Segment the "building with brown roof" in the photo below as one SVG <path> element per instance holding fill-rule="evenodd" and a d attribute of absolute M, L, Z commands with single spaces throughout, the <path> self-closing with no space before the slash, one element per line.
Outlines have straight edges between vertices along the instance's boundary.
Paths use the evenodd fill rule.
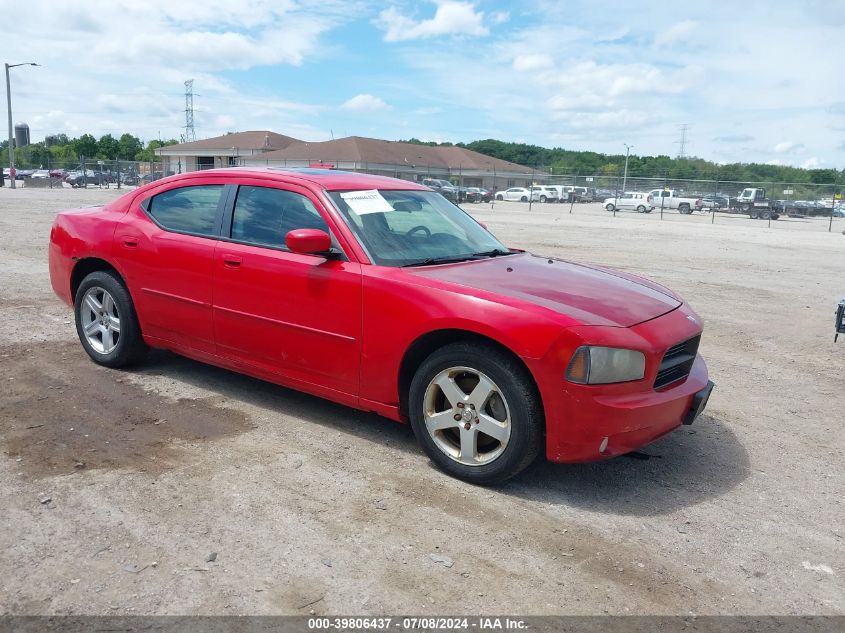
<path fill-rule="evenodd" d="M 526 186 L 531 183 L 533 170 L 527 167 L 485 155 L 465 148 L 453 146 L 432 146 L 354 136 L 329 141 L 292 143 L 285 148 L 244 158 L 240 164 L 255 166 L 272 166 L 305 167 L 315 165 L 323 165 L 350 171 L 358 171 L 419 181 L 425 178 L 447 179 L 465 186 L 483 186 L 491 188 L 517 186 Z"/>
<path fill-rule="evenodd" d="M 177 173 L 237 165 L 241 164 L 243 159 L 286 148 L 293 143 L 302 143 L 298 139 L 266 130 L 229 133 L 216 137 L 162 147 L 156 150 L 156 154 L 166 162 L 165 169 Z"/>
<path fill-rule="evenodd" d="M 317 165 L 389 176 L 415 181 L 431 178 L 445 179 L 464 186 L 481 186 L 493 189 L 517 186 L 528 186 L 538 176 L 531 168 L 488 156 L 465 148 L 453 146 L 432 146 L 354 136 L 320 142 L 306 142 L 268 131 L 249 131 L 159 148 L 156 152 L 167 163 L 164 167 L 166 171 L 181 172 L 237 165 L 251 166 L 306 167 Z"/>

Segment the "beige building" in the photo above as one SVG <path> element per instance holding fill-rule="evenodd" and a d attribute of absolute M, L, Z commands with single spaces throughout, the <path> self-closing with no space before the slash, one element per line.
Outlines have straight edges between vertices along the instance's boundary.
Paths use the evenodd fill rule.
<path fill-rule="evenodd" d="M 176 172 L 235 165 L 289 167 L 329 166 L 338 169 L 384 175 L 416 181 L 426 178 L 440 178 L 464 186 L 481 186 L 493 189 L 528 185 L 542 175 L 527 167 L 495 158 L 461 147 L 439 147 L 353 136 L 322 142 L 306 142 L 270 132 L 259 131 L 228 134 L 220 137 L 160 148 L 156 153 L 168 162 L 166 169 Z"/>
<path fill-rule="evenodd" d="M 162 158 L 166 172 L 177 173 L 240 165 L 244 159 L 285 148 L 291 144 L 302 142 L 297 139 L 273 132 L 264 130 L 231 133 L 217 137 L 162 147 L 156 150 L 156 154 Z"/>

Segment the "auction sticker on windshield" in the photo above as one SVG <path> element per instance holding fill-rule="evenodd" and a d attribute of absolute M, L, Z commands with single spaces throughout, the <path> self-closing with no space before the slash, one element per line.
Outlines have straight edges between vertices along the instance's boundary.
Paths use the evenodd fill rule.
<path fill-rule="evenodd" d="M 388 201 L 382 196 L 378 190 L 359 190 L 340 193 L 341 198 L 345 201 L 352 211 L 358 215 L 389 212 L 394 210 Z"/>

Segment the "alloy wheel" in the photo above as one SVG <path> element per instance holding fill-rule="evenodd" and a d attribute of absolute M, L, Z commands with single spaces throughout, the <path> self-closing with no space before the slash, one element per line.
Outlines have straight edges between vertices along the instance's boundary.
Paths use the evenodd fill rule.
<path fill-rule="evenodd" d="M 423 401 L 425 426 L 427 431 L 439 450 L 455 461 L 468 466 L 478 466 L 492 462 L 504 452 L 511 435 L 511 424 L 510 411 L 502 390 L 485 374 L 475 369 L 460 366 L 446 369 L 438 373 L 427 386 Z"/>
<path fill-rule="evenodd" d="M 115 300 L 109 292 L 98 286 L 93 286 L 85 292 L 80 310 L 83 331 L 89 345 L 97 352 L 104 355 L 112 352 L 117 346 L 120 338 L 121 326 L 120 315 Z"/>

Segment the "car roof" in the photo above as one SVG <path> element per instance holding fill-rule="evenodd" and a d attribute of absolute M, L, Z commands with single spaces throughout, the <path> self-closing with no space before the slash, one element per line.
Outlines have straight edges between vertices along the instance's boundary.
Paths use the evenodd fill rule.
<path fill-rule="evenodd" d="M 225 175 L 236 177 L 247 177 L 252 176 L 285 182 L 297 182 L 315 184 L 328 191 L 381 189 L 404 190 L 429 190 L 429 188 L 415 182 L 383 176 L 323 168 L 232 167 L 188 172 L 169 177 L 169 181 L 207 176 L 214 177 Z"/>

